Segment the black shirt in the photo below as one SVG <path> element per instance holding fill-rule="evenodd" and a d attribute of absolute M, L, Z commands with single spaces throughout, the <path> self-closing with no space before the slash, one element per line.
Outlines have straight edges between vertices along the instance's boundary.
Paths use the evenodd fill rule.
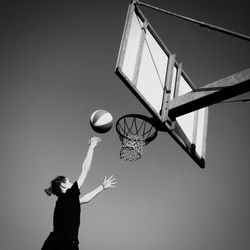
<path fill-rule="evenodd" d="M 79 197 L 80 193 L 77 182 L 75 182 L 70 189 L 69 189 L 63 194 L 58 197 L 55 208 L 54 213 L 53 221 L 54 231 L 55 236 L 56 236 L 62 240 L 73 242 L 79 242 L 78 239 L 78 234 L 80 223 L 80 213 L 81 211 Z"/>

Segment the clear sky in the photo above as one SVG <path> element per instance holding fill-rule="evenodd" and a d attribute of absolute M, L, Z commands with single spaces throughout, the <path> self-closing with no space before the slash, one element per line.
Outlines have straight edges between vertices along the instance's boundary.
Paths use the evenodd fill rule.
<path fill-rule="evenodd" d="M 128 90 L 114 72 L 129 1 L 125 0 L 85 1 L 5 1 L 0 4 L 0 28 L 1 32 L 0 47 L 0 118 L 0 179 L 1 201 L 0 211 L 1 229 L 0 241 L 2 250 L 39 250 L 52 228 L 53 211 L 56 198 L 46 196 L 43 191 L 54 177 L 62 174 L 67 176 L 73 181 L 77 178 L 88 147 L 88 140 L 95 134 L 89 125 L 89 117 L 95 109 L 105 109 L 111 112 L 115 122 L 120 116 L 130 113 L 149 115 L 147 111 Z M 249 249 L 250 202 L 249 198 L 250 158 L 250 103 L 230 103 L 210 106 L 208 133 L 206 168 L 201 170 L 172 139 L 168 134 L 160 133 L 156 139 L 145 148 L 143 158 L 136 162 L 125 162 L 119 159 L 120 143 L 114 127 L 109 133 L 100 136 L 102 140 L 95 151 L 92 167 L 82 190 L 82 195 L 101 184 L 105 176 L 114 174 L 118 181 L 117 188 L 103 193 L 90 203 L 82 207 L 81 224 L 79 236 L 81 250 L 222 250 Z M 250 43 L 239 39 L 215 32 L 210 32 L 203 28 L 145 8 L 141 8 L 170 51 L 176 54 L 178 62 L 183 62 L 183 68 L 198 88 L 202 86 L 248 68 L 250 64 Z M 250 35 L 250 19 L 247 1 L 157 1 L 149 0 L 145 2 L 189 17 L 245 34 Z M 249 92 L 242 97 L 250 97 Z"/>

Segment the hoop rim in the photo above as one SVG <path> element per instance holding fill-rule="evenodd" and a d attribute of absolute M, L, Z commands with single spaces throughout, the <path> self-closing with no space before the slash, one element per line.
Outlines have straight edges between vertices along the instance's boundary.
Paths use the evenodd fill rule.
<path fill-rule="evenodd" d="M 125 119 L 126 121 L 126 118 L 130 119 L 134 119 L 136 118 L 146 122 L 146 123 L 151 125 L 154 129 L 154 132 L 145 139 L 144 138 L 145 145 L 146 145 L 152 141 L 157 137 L 158 131 L 154 122 L 153 123 L 153 118 L 151 118 L 141 114 L 126 114 L 128 115 L 124 115 L 119 118 L 116 123 L 116 130 L 119 136 L 120 140 L 123 140 L 125 138 L 129 139 L 130 138 L 126 135 L 121 133 L 121 131 L 118 127 L 120 123 L 120 121 Z"/>

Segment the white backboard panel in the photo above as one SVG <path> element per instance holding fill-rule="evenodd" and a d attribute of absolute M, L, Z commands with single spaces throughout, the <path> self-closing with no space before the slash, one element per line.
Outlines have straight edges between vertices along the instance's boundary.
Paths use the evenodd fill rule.
<path fill-rule="evenodd" d="M 146 33 L 145 41 L 143 45 L 143 49 L 142 51 L 140 67 L 137 81 L 136 86 L 138 90 L 151 105 L 159 115 L 162 105 L 162 99 L 164 92 L 164 86 L 166 74 L 166 70 L 168 61 L 168 57 L 167 56 L 159 45 L 152 36 L 150 32 Z"/>
<path fill-rule="evenodd" d="M 122 64 L 122 70 L 128 79 L 133 83 L 133 79 L 136 61 L 137 53 L 139 45 L 141 33 L 141 26 L 139 16 L 138 18 L 134 12 L 131 17 L 130 30 L 129 34 L 127 39 L 126 50 L 124 50 L 124 56 Z"/>

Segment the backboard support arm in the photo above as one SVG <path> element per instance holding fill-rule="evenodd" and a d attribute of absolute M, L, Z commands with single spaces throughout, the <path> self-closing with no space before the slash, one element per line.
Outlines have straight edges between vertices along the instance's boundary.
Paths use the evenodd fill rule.
<path fill-rule="evenodd" d="M 250 91 L 250 68 L 247 69 L 229 76 L 204 86 L 188 93 L 170 100 L 168 107 L 168 114 L 171 119 L 173 119 L 177 117 L 199 109 L 221 102 L 228 99 Z"/>
<path fill-rule="evenodd" d="M 242 39 L 248 41 L 250 41 L 250 36 L 249 36 L 236 32 L 220 27 L 200 21 L 194 19 L 181 15 L 165 10 L 148 4 L 138 1 L 134 1 L 134 5 L 135 4 L 142 6 L 158 11 L 175 17 L 186 21 L 200 25 L 202 27 L 208 28 L 209 31 L 213 30 L 229 35 Z"/>

